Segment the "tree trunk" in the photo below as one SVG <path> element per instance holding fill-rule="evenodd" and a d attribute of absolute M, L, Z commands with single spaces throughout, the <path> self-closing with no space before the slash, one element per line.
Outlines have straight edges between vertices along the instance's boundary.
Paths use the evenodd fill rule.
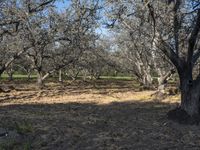
<path fill-rule="evenodd" d="M 42 80 L 43 76 L 41 71 L 37 71 L 37 84 L 40 89 L 43 87 L 43 78 Z"/>
<path fill-rule="evenodd" d="M 1 76 L 5 70 L 5 67 L 1 67 L 0 65 L 0 78 Z"/>
<path fill-rule="evenodd" d="M 200 111 L 199 113 L 200 107 L 200 102 L 199 104 L 200 98 L 200 82 L 192 79 L 192 71 L 187 71 L 189 70 L 184 69 L 185 72 L 179 72 L 180 83 L 181 99 L 181 103 L 180 107 L 177 108 L 168 112 L 168 118 L 172 120 L 177 121 L 180 123 L 185 124 L 199 124 L 200 120 Z"/>
<path fill-rule="evenodd" d="M 74 79 L 75 81 L 78 77 L 80 71 L 79 71 L 75 74 Z"/>
<path fill-rule="evenodd" d="M 9 74 L 9 81 L 13 81 L 13 73 L 9 73 L 8 76 Z"/>
<path fill-rule="evenodd" d="M 199 115 L 199 107 L 200 93 L 199 89 L 200 87 L 195 81 L 191 80 L 191 78 L 187 76 L 183 76 L 181 77 L 180 77 L 181 99 L 181 108 L 184 110 L 191 116 Z"/>
<path fill-rule="evenodd" d="M 147 89 L 152 87 L 152 79 L 151 75 L 146 73 L 146 74 L 143 75 L 143 87 L 144 85 L 146 89 L 147 87 Z"/>
<path fill-rule="evenodd" d="M 31 71 L 28 71 L 27 77 L 27 81 L 29 81 L 31 78 Z"/>
<path fill-rule="evenodd" d="M 60 68 L 59 73 L 59 82 L 62 82 L 62 70 Z"/>
<path fill-rule="evenodd" d="M 165 93 L 165 89 L 168 81 L 170 78 L 175 72 L 175 71 L 176 70 L 172 69 L 164 75 L 161 73 L 160 74 L 160 78 L 158 78 L 158 92 Z"/>
<path fill-rule="evenodd" d="M 87 80 L 87 76 L 84 72 L 83 77 L 83 81 L 86 81 Z"/>

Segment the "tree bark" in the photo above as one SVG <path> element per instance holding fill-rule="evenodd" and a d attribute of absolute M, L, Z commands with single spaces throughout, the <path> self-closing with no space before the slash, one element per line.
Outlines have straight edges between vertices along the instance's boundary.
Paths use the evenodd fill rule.
<path fill-rule="evenodd" d="M 180 75 L 180 82 L 181 98 L 181 108 L 184 110 L 191 116 L 199 115 L 199 109 L 200 91 L 200 85 L 196 81 L 191 79 L 191 78 L 188 74 L 184 73 L 183 75 Z"/>
<path fill-rule="evenodd" d="M 163 75 L 164 74 L 160 73 L 160 78 L 158 78 L 158 92 L 164 93 L 165 92 L 165 88 L 167 83 L 171 76 L 175 73 L 175 69 L 172 69 L 168 72 L 163 76 Z"/>
<path fill-rule="evenodd" d="M 60 68 L 59 73 L 59 82 L 62 82 L 62 70 Z"/>
<path fill-rule="evenodd" d="M 27 77 L 27 81 L 29 81 L 31 78 L 31 71 L 28 71 Z"/>
<path fill-rule="evenodd" d="M 43 76 L 41 71 L 37 71 L 37 84 L 40 90 L 41 89 L 42 89 L 44 85 L 43 82 L 43 78 L 42 80 Z"/>
<path fill-rule="evenodd" d="M 188 69 L 186 65 L 182 71 L 179 70 L 178 72 L 179 74 L 180 84 L 181 98 L 181 102 L 180 107 L 177 108 L 168 112 L 168 118 L 172 120 L 176 121 L 182 124 L 199 124 L 200 122 L 200 111 L 199 113 L 200 107 L 200 102 L 199 104 L 200 98 L 200 83 L 198 79 L 194 80 L 192 78 L 192 69 Z"/>
<path fill-rule="evenodd" d="M 9 74 L 9 81 L 13 81 L 13 73 L 9 73 L 8 76 Z"/>
<path fill-rule="evenodd" d="M 5 69 L 4 65 L 2 68 L 0 65 L 0 78 L 1 76 L 5 70 Z"/>
<path fill-rule="evenodd" d="M 149 72 L 145 72 L 142 78 L 143 78 L 143 86 L 145 86 L 147 88 L 151 88 L 152 86 L 152 81 L 153 81 L 152 77 Z"/>
<path fill-rule="evenodd" d="M 149 77 L 144 75 L 143 78 L 143 85 L 146 87 L 150 87 L 152 85 L 152 81 Z"/>

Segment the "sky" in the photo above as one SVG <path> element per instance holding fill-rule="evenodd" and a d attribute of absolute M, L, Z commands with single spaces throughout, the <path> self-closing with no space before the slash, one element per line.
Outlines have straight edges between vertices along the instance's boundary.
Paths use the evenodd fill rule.
<path fill-rule="evenodd" d="M 65 10 L 65 8 L 69 6 L 70 4 L 70 0 L 58 0 L 60 1 L 56 1 L 55 4 L 58 9 L 59 12 L 61 12 Z M 97 33 L 103 36 L 104 35 L 108 34 L 108 30 L 102 26 L 96 29 L 96 31 Z"/>
<path fill-rule="evenodd" d="M 70 4 L 70 0 L 58 0 L 60 1 L 56 1 L 55 3 L 56 7 L 57 5 L 58 11 L 64 11 L 66 7 L 68 7 Z"/>

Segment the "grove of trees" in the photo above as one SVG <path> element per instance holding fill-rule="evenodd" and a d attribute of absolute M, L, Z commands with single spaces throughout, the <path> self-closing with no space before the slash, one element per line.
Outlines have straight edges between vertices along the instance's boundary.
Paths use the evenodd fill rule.
<path fill-rule="evenodd" d="M 199 32 L 200 28 L 200 0 L 95 0 L 70 0 L 68 5 L 64 10 L 60 11 L 56 3 L 62 1 L 56 0 L 0 0 L 0 75 L 7 73 L 11 81 L 14 72 L 21 72 L 26 73 L 29 78 L 31 74 L 36 74 L 38 87 L 42 88 L 45 80 L 51 75 L 59 74 L 59 82 L 64 74 L 74 80 L 80 75 L 84 76 L 84 80 L 88 75 L 92 79 L 98 79 L 102 75 L 113 75 L 117 73 L 127 74 L 136 78 L 141 85 L 148 88 L 155 88 L 162 93 L 169 78 L 174 78 L 176 74 L 179 79 L 179 85 L 176 86 L 180 89 L 181 97 L 181 102 L 180 107 L 170 112 L 170 116 L 178 116 L 177 113 L 184 112 L 192 121 L 200 117 L 200 72 L 199 68 L 200 46 L 200 36 Z M 98 32 L 103 28 L 103 33 Z"/>

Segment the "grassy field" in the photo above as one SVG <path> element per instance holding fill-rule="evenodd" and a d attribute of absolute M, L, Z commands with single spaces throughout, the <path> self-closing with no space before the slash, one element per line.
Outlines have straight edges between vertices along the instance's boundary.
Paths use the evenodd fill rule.
<path fill-rule="evenodd" d="M 13 77 L 13 79 L 27 79 L 28 77 L 28 75 L 18 74 L 14 74 Z M 6 80 L 6 78 L 7 80 L 9 76 L 7 74 L 3 74 L 2 73 L 1 78 Z M 35 75 L 31 75 L 31 78 L 35 78 L 38 76 Z"/>
<path fill-rule="evenodd" d="M 95 82 L 89 82 L 75 81 L 73 82 L 67 81 L 63 83 L 48 82 L 43 90 L 38 90 L 34 83 L 25 84 L 20 82 L 16 85 L 12 83 L 7 84 L 7 86 L 11 85 L 15 87 L 13 90 L 7 93 L 0 93 L 0 124 L 0 128 L 7 130 L 9 134 L 5 137 L 0 137 L 0 150 L 89 150 L 146 150 L 153 149 L 151 150 L 181 149 L 187 150 L 199 149 L 200 145 L 200 126 L 192 126 L 180 125 L 171 121 L 166 118 L 166 113 L 173 108 L 179 103 L 179 95 L 169 96 L 164 99 L 154 99 L 151 95 L 156 91 L 140 91 L 133 86 L 136 82 L 129 80 L 113 80 L 104 78 Z"/>
<path fill-rule="evenodd" d="M 111 79 L 115 80 L 133 80 L 134 78 L 133 77 L 125 76 L 100 76 L 100 80 L 101 79 L 113 80 Z"/>
<path fill-rule="evenodd" d="M 133 80 L 133 77 L 125 76 L 100 76 L 100 79 L 106 79 L 109 80 L 107 79 L 113 80 L 111 79 L 116 80 Z M 28 75 L 18 74 L 14 74 L 13 77 L 13 79 L 27 79 L 28 77 Z M 8 79 L 9 78 L 8 74 L 4 73 L 5 74 L 2 74 L 1 78 L 4 79 Z M 38 75 L 35 74 L 31 75 L 32 80 L 33 79 L 38 77 L 36 76 Z M 78 80 L 79 79 L 83 78 L 83 76 L 78 76 Z M 89 76 L 88 77 L 89 79 Z"/>

